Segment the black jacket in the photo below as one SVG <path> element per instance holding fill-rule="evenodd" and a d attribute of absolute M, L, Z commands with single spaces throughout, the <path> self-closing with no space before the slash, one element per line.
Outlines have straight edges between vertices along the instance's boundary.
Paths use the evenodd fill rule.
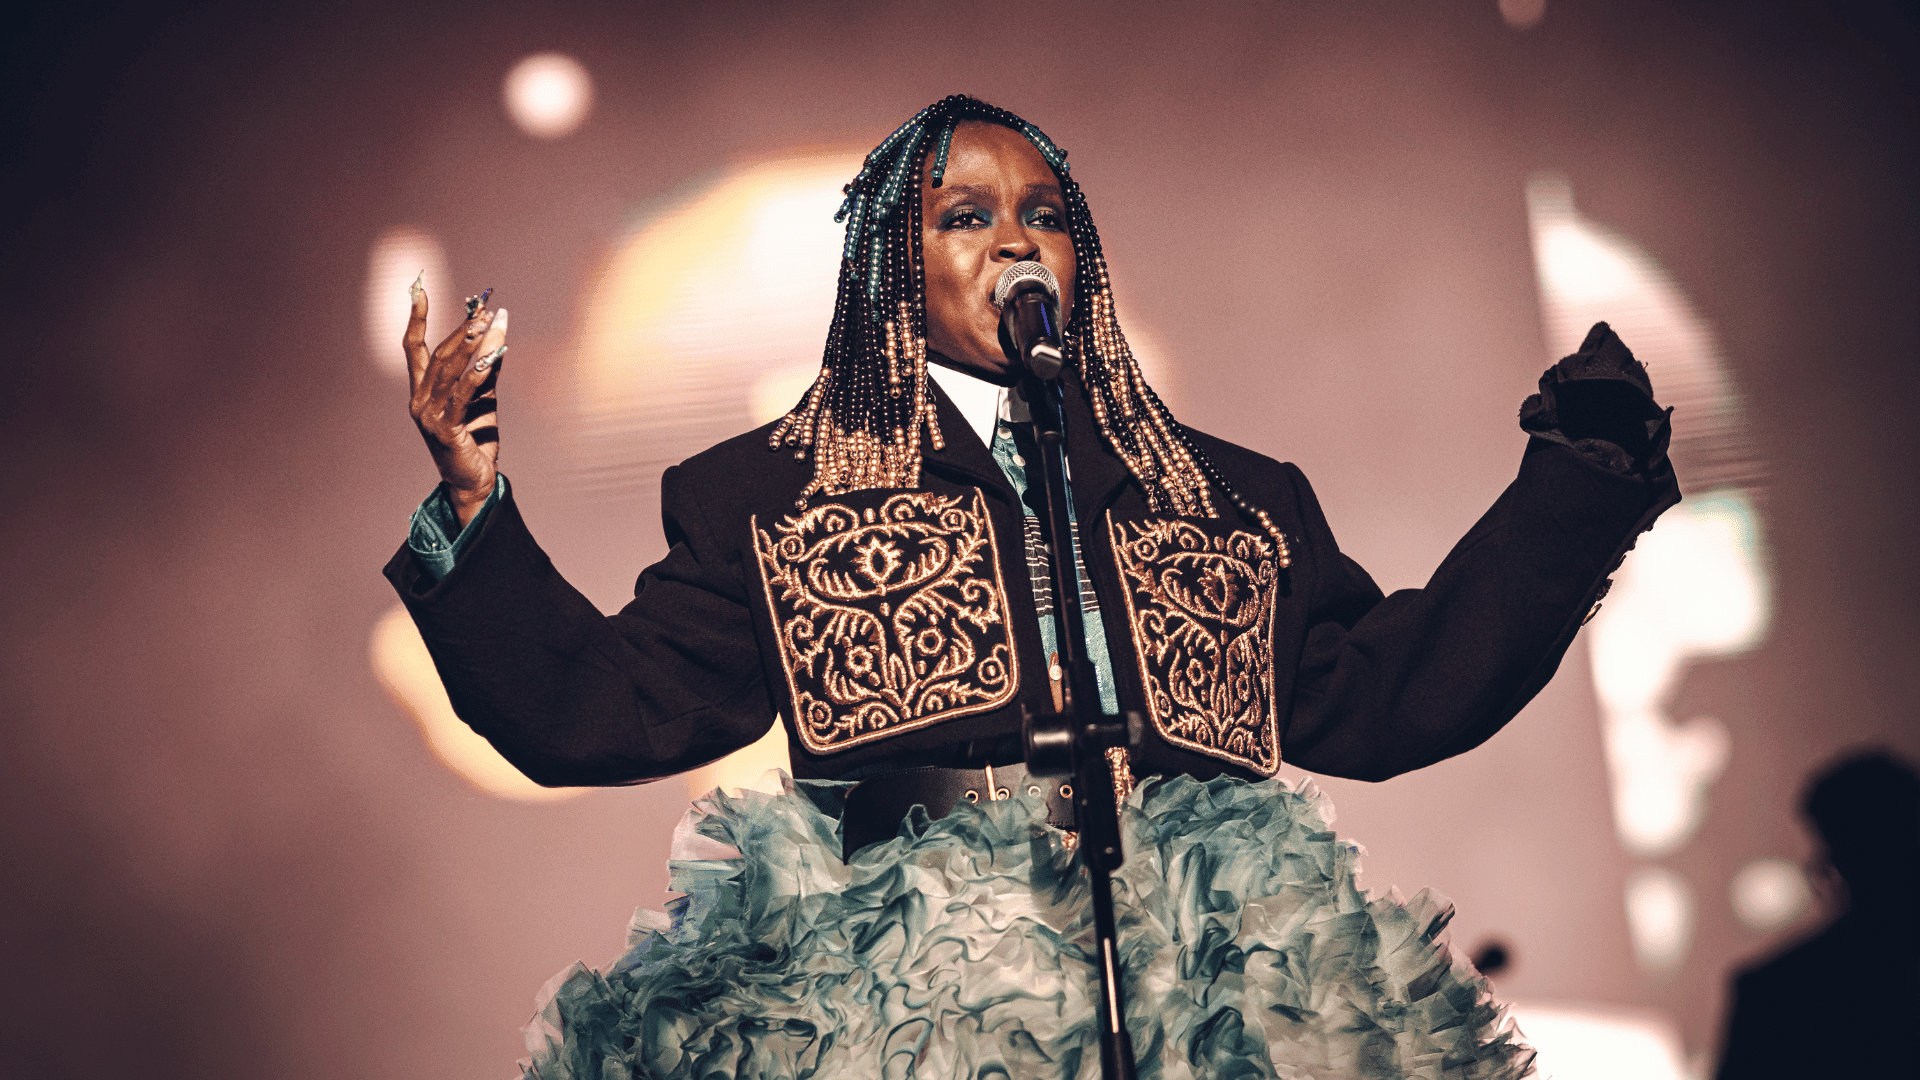
<path fill-rule="evenodd" d="M 812 465 L 768 449 L 766 427 L 722 443 L 665 472 L 661 492 L 669 555 L 640 574 L 632 603 L 606 617 L 560 577 L 527 529 L 508 492 L 452 572 L 437 582 L 420 572 L 404 545 L 385 569 L 426 639 L 457 713 L 535 781 L 550 785 L 617 784 L 658 778 L 707 763 L 762 736 L 778 714 L 787 717 L 795 776 L 837 778 L 914 765 L 973 766 L 1019 760 L 1020 704 L 1051 700 L 1014 490 L 956 409 L 942 396 L 937 405 L 947 449 L 926 452 L 922 488 L 815 499 L 803 519 L 794 506 Z M 1664 415 L 1637 389 L 1610 423 L 1633 429 L 1599 448 L 1554 424 L 1553 386 L 1586 376 L 1569 368 L 1578 355 L 1547 372 L 1516 480 L 1447 557 L 1425 588 L 1385 595 L 1337 546 L 1307 480 L 1297 468 L 1194 431 L 1223 474 L 1289 537 L 1292 567 L 1281 571 L 1259 526 L 1236 518 L 1167 520 L 1149 515 L 1141 489 L 1102 444 L 1080 387 L 1069 379 L 1069 447 L 1080 542 L 1101 606 L 1122 705 L 1149 718 L 1147 744 L 1133 755 L 1135 773 L 1270 775 L 1281 758 L 1315 773 L 1374 780 L 1419 768 L 1479 745 L 1516 714 L 1548 680 L 1626 550 L 1679 493 L 1664 454 Z"/>

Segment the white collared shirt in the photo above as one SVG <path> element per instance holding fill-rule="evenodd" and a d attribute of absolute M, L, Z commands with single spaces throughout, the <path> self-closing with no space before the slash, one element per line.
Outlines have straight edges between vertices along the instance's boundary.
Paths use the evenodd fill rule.
<path fill-rule="evenodd" d="M 929 363 L 927 369 L 929 376 L 950 399 L 979 437 L 983 446 L 991 448 L 995 439 L 997 421 L 1011 417 L 1009 398 L 1013 396 L 1008 388 L 994 384 L 969 373 Z"/>

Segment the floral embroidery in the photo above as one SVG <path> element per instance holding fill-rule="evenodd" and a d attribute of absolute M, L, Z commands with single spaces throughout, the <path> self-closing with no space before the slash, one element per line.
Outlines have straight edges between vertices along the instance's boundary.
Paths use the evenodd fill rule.
<path fill-rule="evenodd" d="M 976 488 L 970 498 L 919 491 L 856 492 L 785 518 L 766 531 L 753 519 L 755 547 L 802 743 L 815 754 L 838 751 L 945 720 L 998 708 L 1014 700 L 1017 672 L 993 530 L 981 493 Z"/>
<path fill-rule="evenodd" d="M 1272 645 L 1280 569 L 1275 546 L 1269 537 L 1246 531 L 1226 531 L 1218 522 L 1164 519 L 1117 522 L 1107 514 L 1115 558 L 1122 575 L 1129 620 L 1152 720 L 1159 734 L 1169 743 L 1241 765 L 1263 776 L 1273 776 L 1280 763 Z"/>

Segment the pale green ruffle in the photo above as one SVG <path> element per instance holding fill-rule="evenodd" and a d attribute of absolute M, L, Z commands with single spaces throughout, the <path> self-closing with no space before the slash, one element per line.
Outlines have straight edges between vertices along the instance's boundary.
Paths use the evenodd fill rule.
<path fill-rule="evenodd" d="M 533 1058 L 523 1076 L 540 1080 L 663 1078 L 926 1080 L 1094 1080 L 1099 1074 L 1087 886 L 1036 797 L 959 808 L 937 822 L 916 811 L 893 841 L 864 849 L 850 866 L 839 859 L 838 817 L 847 784 L 789 782 L 783 795 L 716 793 L 696 803 L 675 837 L 670 914 L 637 912 L 626 952 L 604 975 L 577 964 L 551 981 L 526 1036 Z M 1115 888 L 1129 1023 L 1143 1079 L 1512 1078 L 1529 1073 L 1532 1057 L 1478 975 L 1439 940 L 1452 909 L 1431 894 L 1368 899 L 1354 882 L 1358 848 L 1333 836 L 1324 799 L 1312 785 L 1180 777 L 1143 781 L 1123 814 L 1129 855 Z"/>

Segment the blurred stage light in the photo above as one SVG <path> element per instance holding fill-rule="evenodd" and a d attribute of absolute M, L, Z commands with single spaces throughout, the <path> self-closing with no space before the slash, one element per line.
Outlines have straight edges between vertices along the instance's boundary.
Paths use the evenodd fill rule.
<path fill-rule="evenodd" d="M 831 220 L 844 184 L 860 168 L 861 154 L 841 153 L 790 157 L 741 166 L 642 210 L 639 225 L 608 257 L 587 300 L 574 373 L 576 480 L 591 490 L 609 493 L 642 490 L 666 466 L 749 427 L 755 409 L 790 408 L 816 370 L 834 303 L 842 228 Z M 768 388 L 799 386 L 784 404 Z"/>
<path fill-rule="evenodd" d="M 429 291 L 428 343 L 436 343 L 454 328 L 459 305 L 451 290 L 444 252 L 439 242 L 427 231 L 413 226 L 397 226 L 384 231 L 370 249 L 364 299 L 364 328 L 369 355 L 386 371 L 405 379 L 408 365 L 400 343 L 410 314 L 410 286 L 424 270 L 423 286 Z"/>
<path fill-rule="evenodd" d="M 503 95 L 509 114 L 524 132 L 539 138 L 556 138 L 572 133 L 583 122 L 591 106 L 593 93 L 591 79 L 585 68 L 571 57 L 556 53 L 542 53 L 526 57 L 511 69 L 504 82 Z"/>
<path fill-rule="evenodd" d="M 776 418 L 799 401 L 817 372 L 835 300 L 844 228 L 832 220 L 846 182 L 859 170 L 863 153 L 810 152 L 738 166 L 640 211 L 633 233 L 614 247 L 585 302 L 575 368 L 574 471 L 569 482 L 606 496 L 645 489 L 664 468 L 709 445 Z M 1157 361 L 1161 354 L 1149 329 L 1133 317 L 1125 323 L 1136 357 L 1161 396 L 1177 404 L 1177 384 Z"/>
<path fill-rule="evenodd" d="M 1519 30 L 1529 29 L 1538 24 L 1543 18 L 1547 0 L 1498 0 L 1498 7 L 1505 22 L 1512 28 Z"/>
<path fill-rule="evenodd" d="M 1667 513 L 1617 572 L 1606 605 L 1587 631 L 1595 693 L 1607 726 L 1605 744 L 1614 793 L 1616 828 L 1623 847 L 1651 858 L 1673 851 L 1693 835 L 1705 817 L 1707 787 L 1723 770 L 1730 747 L 1726 728 L 1718 719 L 1697 716 L 1676 724 L 1666 712 L 1688 660 L 1744 652 L 1760 639 L 1769 621 L 1770 587 L 1759 548 L 1757 516 L 1744 493 L 1726 489 L 1690 499 Z"/>
<path fill-rule="evenodd" d="M 1526 1042 L 1538 1051 L 1536 1076 L 1561 1080 L 1689 1080 L 1694 1075 L 1687 1066 L 1679 1033 L 1670 1019 L 1656 1012 L 1595 1005 L 1515 1003 L 1510 1010 Z"/>
<path fill-rule="evenodd" d="M 1749 863 L 1736 873 L 1731 884 L 1731 900 L 1736 915 L 1748 928 L 1761 933 L 1771 932 L 1792 922 L 1804 911 L 1810 898 L 1810 889 L 1805 875 L 1797 865 L 1784 859 L 1764 858 Z"/>
<path fill-rule="evenodd" d="M 1650 973 L 1664 974 L 1677 967 L 1690 946 L 1694 917 L 1694 905 L 1691 892 L 1684 881 L 1669 871 L 1656 867 L 1642 867 L 1629 878 L 1625 894 L 1628 923 L 1636 954 L 1643 969 Z"/>
<path fill-rule="evenodd" d="M 376 676 L 391 696 L 414 718 L 431 750 L 447 767 L 484 793 L 515 800 L 545 802 L 571 798 L 591 789 L 583 788 L 547 788 L 534 783 L 499 755 L 487 741 L 462 722 L 454 712 L 428 650 L 404 607 L 395 607 L 375 625 L 371 640 L 371 659 Z"/>
<path fill-rule="evenodd" d="M 1608 321 L 1647 367 L 1660 400 L 1674 407 L 1671 455 L 1687 490 L 1687 501 L 1665 515 L 1616 574 L 1614 588 L 1586 635 L 1607 753 L 1617 832 L 1625 849 L 1650 858 L 1676 850 L 1696 832 L 1707 810 L 1706 794 L 1728 760 L 1727 729 L 1711 717 L 1676 723 L 1666 712 L 1690 661 L 1752 649 L 1767 630 L 1770 583 L 1752 491 L 1762 469 L 1747 440 L 1741 406 L 1712 332 L 1668 273 L 1638 245 L 1577 214 L 1567 180 L 1545 173 L 1529 181 L 1527 200 L 1549 354 L 1570 353 L 1594 321 Z"/>
<path fill-rule="evenodd" d="M 1544 172 L 1530 179 L 1526 193 L 1548 354 L 1555 359 L 1575 349 L 1593 322 L 1608 321 L 1650 371 L 1660 402 L 1675 407 L 1672 455 L 1690 494 L 1728 487 L 1750 489 L 1757 485 L 1764 469 L 1748 438 L 1741 403 L 1713 332 L 1669 274 L 1638 245 L 1577 213 L 1567 179 Z"/>
<path fill-rule="evenodd" d="M 759 426 L 780 419 L 809 391 L 819 372 L 819 364 L 812 362 L 803 362 L 769 372 L 754 381 L 749 394 L 749 424 Z"/>

